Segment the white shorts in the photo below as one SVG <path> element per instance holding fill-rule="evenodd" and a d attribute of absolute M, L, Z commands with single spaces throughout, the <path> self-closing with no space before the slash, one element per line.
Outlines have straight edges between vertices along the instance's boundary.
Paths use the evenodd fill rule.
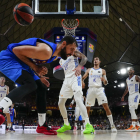
<path fill-rule="evenodd" d="M 61 88 L 59 98 L 72 98 L 73 95 L 78 91 L 80 91 L 82 97 L 83 94 L 82 89 L 82 87 L 81 76 L 77 76 L 77 78 L 74 74 L 73 76 L 69 78 L 65 78 L 65 79 Z"/>
<path fill-rule="evenodd" d="M 138 107 L 140 97 L 140 93 L 136 92 L 138 93 L 130 94 L 128 98 L 129 108 L 133 108 L 137 109 Z"/>
<path fill-rule="evenodd" d="M 97 88 L 95 87 L 89 87 L 88 91 L 87 92 L 86 102 L 86 106 L 94 106 L 95 105 L 95 101 L 97 97 L 98 104 L 101 105 L 105 103 L 108 103 L 105 92 L 104 93 L 104 88 L 102 87 Z"/>

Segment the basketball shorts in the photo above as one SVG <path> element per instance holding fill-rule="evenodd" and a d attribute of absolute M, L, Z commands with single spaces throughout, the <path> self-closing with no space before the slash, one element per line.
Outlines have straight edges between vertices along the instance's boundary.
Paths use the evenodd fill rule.
<path fill-rule="evenodd" d="M 96 105 L 95 104 L 95 100 L 97 99 L 99 105 L 101 105 L 105 103 L 108 103 L 106 95 L 104 91 L 104 88 L 102 87 L 97 88 L 95 87 L 90 87 L 87 92 L 86 102 L 86 106 L 90 106 L 88 107 Z"/>
<path fill-rule="evenodd" d="M 22 70 L 26 70 L 27 71 L 31 74 L 34 79 L 34 80 L 38 80 L 40 78 L 36 75 L 35 75 L 34 71 L 30 69 L 30 67 L 24 63 L 19 59 L 11 52 L 7 49 L 8 50 L 4 50 L 0 52 L 0 71 L 6 76 L 14 82 L 21 76 L 22 72 Z"/>
<path fill-rule="evenodd" d="M 80 91 L 82 97 L 83 94 L 82 89 L 81 75 L 79 76 L 72 75 L 74 76 L 67 78 L 66 77 L 61 88 L 59 98 L 72 98 L 72 97 L 76 91 Z"/>
<path fill-rule="evenodd" d="M 14 117 L 12 116 L 10 116 L 11 122 L 15 121 L 14 120 Z"/>
<path fill-rule="evenodd" d="M 139 102 L 140 98 L 140 93 L 137 92 L 133 94 L 129 94 L 128 100 L 129 106 L 129 108 L 133 108 L 137 109 L 138 107 Z"/>

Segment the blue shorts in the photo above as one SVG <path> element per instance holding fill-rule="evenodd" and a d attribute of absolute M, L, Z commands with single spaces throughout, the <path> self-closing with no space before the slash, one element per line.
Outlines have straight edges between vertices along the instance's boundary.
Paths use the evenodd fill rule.
<path fill-rule="evenodd" d="M 11 122 L 15 121 L 14 120 L 14 117 L 12 116 L 10 116 Z"/>
<path fill-rule="evenodd" d="M 19 59 L 11 52 L 7 49 L 8 50 L 4 50 L 0 52 L 0 71 L 6 76 L 14 82 L 22 75 L 22 70 L 25 70 L 29 72 L 32 76 L 34 80 L 36 80 L 41 79 L 36 75 L 35 75 L 34 71 L 30 69 L 30 67 L 24 63 Z"/>
<path fill-rule="evenodd" d="M 82 121 L 83 120 L 81 114 L 78 119 L 78 121 Z"/>

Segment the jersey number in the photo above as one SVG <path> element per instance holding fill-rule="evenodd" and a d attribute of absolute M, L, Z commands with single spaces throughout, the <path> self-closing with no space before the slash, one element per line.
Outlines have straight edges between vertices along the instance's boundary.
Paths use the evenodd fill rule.
<path fill-rule="evenodd" d="M 1 96 L 0 97 L 2 97 L 2 93 Z"/>
<path fill-rule="evenodd" d="M 68 69 L 68 65 L 67 63 L 64 67 L 65 71 L 66 70 Z"/>
<path fill-rule="evenodd" d="M 96 82 L 96 78 L 95 79 L 94 77 L 93 82 Z"/>

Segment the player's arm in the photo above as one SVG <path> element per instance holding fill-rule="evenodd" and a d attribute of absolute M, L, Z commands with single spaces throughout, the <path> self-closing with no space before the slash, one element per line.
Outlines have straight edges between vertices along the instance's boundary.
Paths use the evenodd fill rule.
<path fill-rule="evenodd" d="M 14 109 L 15 119 L 16 117 L 16 110 Z"/>
<path fill-rule="evenodd" d="M 85 65 L 87 61 L 88 60 L 86 56 L 79 51 L 77 49 L 74 53 L 74 57 L 75 56 L 81 59 L 81 62 L 79 64 L 81 67 Z"/>
<path fill-rule="evenodd" d="M 137 74 L 135 77 L 136 81 L 140 83 L 140 78 Z"/>
<path fill-rule="evenodd" d="M 89 74 L 90 68 L 88 68 L 82 78 L 82 82 L 83 81 L 87 78 Z"/>
<path fill-rule="evenodd" d="M 101 76 L 101 80 L 105 86 L 106 84 L 107 86 L 108 82 L 106 75 L 106 71 L 103 69 L 102 68 L 103 74 L 102 78 Z"/>
<path fill-rule="evenodd" d="M 80 58 L 81 60 L 80 64 L 72 71 L 75 71 L 75 75 L 77 76 L 81 75 L 81 70 L 82 66 L 84 66 L 85 65 L 87 61 L 87 57 L 83 54 L 77 50 L 74 52 L 74 56 Z"/>
<path fill-rule="evenodd" d="M 7 86 L 7 96 L 9 93 L 9 86 Z"/>
<path fill-rule="evenodd" d="M 125 101 L 124 100 L 125 95 L 128 93 L 128 86 L 126 82 L 126 88 L 123 95 L 121 99 L 121 101 Z"/>
<path fill-rule="evenodd" d="M 45 75 L 46 74 L 46 70 L 39 69 L 39 67 L 34 64 L 29 58 L 35 59 L 46 60 L 50 58 L 52 54 L 52 50 L 48 45 L 41 43 L 36 46 L 38 47 L 30 46 L 18 46 L 13 48 L 13 50 L 12 50 L 15 55 L 22 61 L 30 67 L 36 72 L 39 73 L 39 71 L 42 71 L 42 75 Z"/>

